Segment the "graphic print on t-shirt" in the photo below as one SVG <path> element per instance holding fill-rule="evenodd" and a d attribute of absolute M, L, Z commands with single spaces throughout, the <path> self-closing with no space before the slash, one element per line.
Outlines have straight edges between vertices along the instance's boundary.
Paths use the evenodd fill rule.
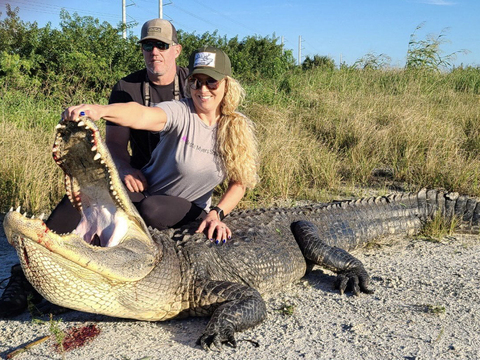
<path fill-rule="evenodd" d="M 193 149 L 201 152 L 207 154 L 213 154 L 214 156 L 218 156 L 218 152 L 213 149 L 209 149 L 203 148 L 199 145 L 195 145 L 194 143 L 190 142 L 186 136 L 182 136 L 181 139 L 182 141 L 186 143 L 186 145 Z"/>

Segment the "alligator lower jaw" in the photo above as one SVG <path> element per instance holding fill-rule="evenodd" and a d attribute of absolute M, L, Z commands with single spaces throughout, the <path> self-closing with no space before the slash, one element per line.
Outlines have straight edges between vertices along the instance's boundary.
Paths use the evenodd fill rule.
<path fill-rule="evenodd" d="M 9 211 L 4 218 L 4 228 L 6 236 L 10 244 L 15 247 L 23 268 L 27 271 L 32 267 L 39 271 L 50 271 L 46 267 L 60 266 L 63 270 L 56 273 L 65 272 L 65 277 L 75 278 L 76 273 L 88 273 L 115 281 L 137 281 L 147 275 L 153 268 L 161 253 L 149 234 L 144 232 L 142 228 L 131 222 L 123 224 L 125 229 L 120 241 L 115 247 L 99 247 L 85 242 L 83 236 L 74 232 L 66 234 L 58 234 L 48 228 L 41 219 L 30 219 L 16 211 Z M 54 265 L 46 265 L 39 259 L 43 259 Z M 35 259 L 33 267 L 31 265 L 33 259 Z M 124 221 L 130 221 L 127 217 Z M 76 271 L 68 271 L 74 268 Z"/>

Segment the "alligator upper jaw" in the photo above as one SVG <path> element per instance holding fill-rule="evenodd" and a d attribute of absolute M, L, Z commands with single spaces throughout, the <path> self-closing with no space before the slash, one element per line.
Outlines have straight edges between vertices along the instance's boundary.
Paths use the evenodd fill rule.
<path fill-rule="evenodd" d="M 5 216 L 4 223 L 5 232 L 10 243 L 15 246 L 23 265 L 28 265 L 29 249 L 52 252 L 78 265 L 117 279 L 131 280 L 143 277 L 150 271 L 158 256 L 158 248 L 152 239 L 144 222 L 131 202 L 119 177 L 106 145 L 102 141 L 96 126 L 90 119 L 84 118 L 80 122 L 61 121 L 57 127 L 53 155 L 56 162 L 64 171 L 66 190 L 71 202 L 81 214 L 81 219 L 77 227 L 71 234 L 57 234 L 48 228 L 41 219 L 29 219 L 15 211 L 11 211 Z M 136 269 L 121 264 L 134 261 L 140 264 Z M 100 240 L 102 247 L 92 245 L 96 234 Z"/>
<path fill-rule="evenodd" d="M 85 116 L 78 121 L 60 121 L 56 128 L 55 142 L 52 150 L 54 160 L 64 171 L 66 192 L 71 202 L 81 214 L 81 220 L 75 232 L 84 235 L 85 241 L 92 243 L 95 234 L 100 238 L 102 246 L 114 246 L 118 244 L 124 230 L 118 231 L 119 225 L 124 225 L 124 219 L 128 218 L 130 222 L 134 222 L 145 231 L 146 235 L 149 236 L 148 230 L 143 220 L 130 200 L 126 190 L 119 176 L 112 158 L 105 144 L 101 139 L 98 129 L 93 121 Z"/>

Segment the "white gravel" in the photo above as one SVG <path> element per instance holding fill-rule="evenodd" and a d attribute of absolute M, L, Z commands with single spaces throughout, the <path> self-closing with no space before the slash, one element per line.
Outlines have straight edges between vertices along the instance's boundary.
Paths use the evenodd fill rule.
<path fill-rule="evenodd" d="M 237 348 L 225 347 L 221 353 L 204 351 L 194 344 L 208 320 L 198 318 L 152 323 L 119 319 L 73 311 L 53 318 L 60 321 L 57 326 L 63 329 L 95 322 L 101 331 L 100 335 L 84 346 L 64 354 L 67 359 L 269 359 L 480 359 L 480 242 L 478 237 L 461 235 L 436 242 L 396 237 L 385 239 L 371 247 L 353 252 L 362 262 L 371 275 L 375 294 L 356 297 L 349 294 L 341 296 L 331 288 L 335 277 L 330 273 L 318 268 L 304 278 L 278 294 L 267 296 L 268 314 L 267 320 L 254 329 L 238 334 L 236 338 L 258 342 L 258 348 L 250 341 L 240 341 Z M 5 359 L 9 353 L 35 340 L 50 334 L 48 317 L 41 318 L 47 323 L 33 322 L 29 312 L 10 320 L 0 320 L 0 356 Z M 54 349 L 54 340 L 48 340 L 13 358 L 16 359 L 63 359 Z M 3 233 L 0 233 L 0 279 L 8 277 L 11 265 L 17 262 L 13 248 L 8 245 Z M 292 315 L 283 314 L 280 309 L 290 305 L 295 307 Z"/>

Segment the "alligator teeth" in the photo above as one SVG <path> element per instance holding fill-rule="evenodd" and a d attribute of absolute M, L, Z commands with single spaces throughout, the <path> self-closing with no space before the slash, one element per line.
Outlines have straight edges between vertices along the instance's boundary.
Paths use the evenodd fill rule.
<path fill-rule="evenodd" d="M 86 126 L 85 122 L 81 120 L 77 123 L 77 126 L 82 127 Z"/>
<path fill-rule="evenodd" d="M 102 156 L 98 153 L 97 152 L 93 159 L 95 160 L 95 161 L 100 159 L 101 157 Z"/>
<path fill-rule="evenodd" d="M 102 165 L 105 164 L 105 162 L 102 158 L 100 162 Z"/>
<path fill-rule="evenodd" d="M 43 219 L 45 215 L 43 212 L 42 214 L 39 215 L 41 216 L 37 217 L 41 220 L 43 220 Z"/>
<path fill-rule="evenodd" d="M 91 151 L 97 151 L 97 147 L 95 144 L 93 147 L 92 145 Z"/>
<path fill-rule="evenodd" d="M 19 206 L 18 208 L 17 206 L 16 212 L 20 213 L 21 210 L 21 206 Z"/>
<path fill-rule="evenodd" d="M 11 207 L 9 211 L 10 212 L 14 211 L 13 210 L 13 207 Z"/>
<path fill-rule="evenodd" d="M 59 124 L 54 128 L 58 129 L 62 129 L 66 128 L 66 126 L 62 124 Z"/>

